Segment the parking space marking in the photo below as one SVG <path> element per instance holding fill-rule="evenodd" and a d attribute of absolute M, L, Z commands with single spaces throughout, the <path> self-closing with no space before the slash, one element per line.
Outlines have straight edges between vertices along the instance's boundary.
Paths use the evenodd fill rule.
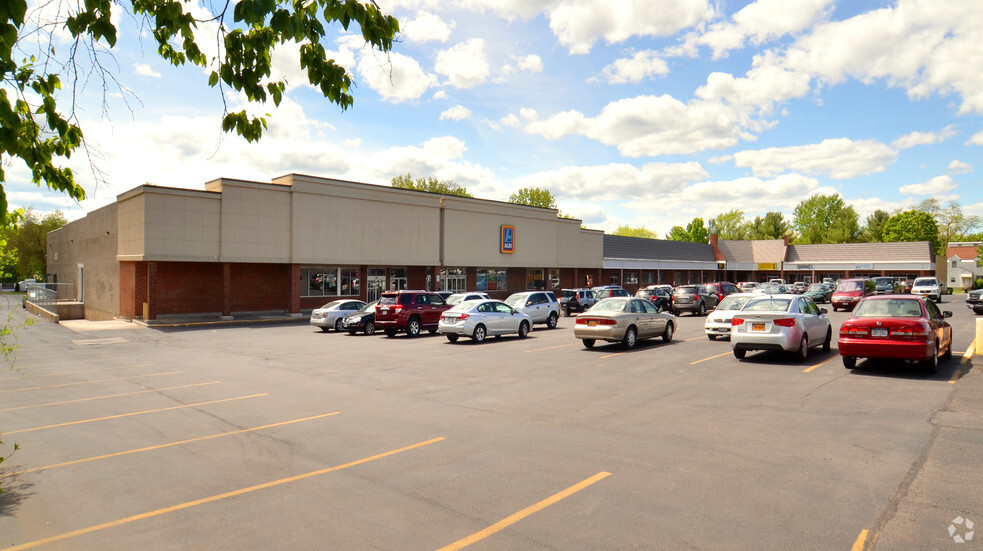
<path fill-rule="evenodd" d="M 815 369 L 821 366 L 831 362 L 839 358 L 839 356 L 835 356 L 833 357 L 828 359 L 818 364 L 816 364 L 804 370 L 803 369 L 803 373 L 809 373 Z"/>
<path fill-rule="evenodd" d="M 694 337 L 687 339 L 685 339 L 681 342 L 689 342 L 695 340 L 702 340 L 706 339 L 706 335 L 703 335 L 699 337 Z"/>
<path fill-rule="evenodd" d="M 867 529 L 863 529 L 855 541 L 850 551 L 863 551 L 869 531 Z"/>
<path fill-rule="evenodd" d="M 603 471 L 558 493 L 507 517 L 493 524 L 482 530 L 439 549 L 438 551 L 456 551 L 468 546 L 502 530 L 507 527 L 591 485 L 612 474 Z"/>
<path fill-rule="evenodd" d="M 170 375 L 179 374 L 183 371 L 173 371 L 171 372 L 167 372 L 150 374 L 128 377 L 121 377 L 88 381 L 84 381 L 44 386 L 29 387 L 16 389 L 0 390 L 0 393 L 5 393 L 18 392 L 32 390 L 39 390 L 48 389 L 86 384 L 117 381 L 148 377 Z"/>
<path fill-rule="evenodd" d="M 0 479 L 7 477 L 35 472 L 114 457 L 149 451 L 222 437 L 235 435 L 317 419 L 340 414 L 338 411 L 329 413 L 250 428 L 199 437 L 141 448 L 70 461 L 13 472 L 0 474 Z"/>
<path fill-rule="evenodd" d="M 575 346 L 575 344 L 568 344 L 566 345 L 561 345 L 531 350 L 524 351 L 528 353 L 531 352 L 536 352 L 549 350 L 568 347 Z"/>
<path fill-rule="evenodd" d="M 84 398 L 64 401 L 54 402 L 0 409 L 0 413 L 19 410 L 68 404 L 73 403 L 126 396 L 188 388 L 215 384 L 219 384 L 221 381 L 211 381 L 213 382 L 200 383 L 139 391 L 109 395 Z"/>
<path fill-rule="evenodd" d="M 598 359 L 604 359 L 619 356 L 625 353 L 623 352 L 617 352 L 619 353 L 614 353 L 602 356 Z"/>
<path fill-rule="evenodd" d="M 706 361 L 724 356 L 731 355 L 733 351 L 728 351 L 728 352 L 705 358 L 690 363 L 689 365 L 694 365 Z"/>
<path fill-rule="evenodd" d="M 968 366 L 975 352 L 975 338 L 964 353 L 960 362 L 960 366 L 954 371 L 953 375 L 948 382 L 951 384 L 955 384 L 968 370 Z"/>
<path fill-rule="evenodd" d="M 55 373 L 31 375 L 37 377 L 48 377 L 100 371 L 107 371 L 125 369 L 130 369 L 142 367 L 150 367 L 155 364 L 149 363 L 147 364 L 140 364 L 131 366 L 127 366 L 107 368 L 99 368 L 83 370 L 69 371 L 59 372 Z M 15 380 L 21 379 L 25 376 L 23 375 L 15 377 L 0 378 L 0 381 Z M 42 366 L 16 366 L 17 369 L 31 369 Z M 46 364 L 49 365 L 61 365 L 59 364 Z"/>
<path fill-rule="evenodd" d="M 154 413 L 179 409 L 226 402 L 258 397 L 267 396 L 269 393 L 261 393 L 252 395 L 223 399 L 169 407 L 115 415 L 50 425 L 4 432 L 4 435 L 14 434 L 67 426 L 92 422 L 114 419 L 145 414 Z"/>
<path fill-rule="evenodd" d="M 444 437 L 438 437 L 343 464 L 307 473 L 247 487 L 185 503 L 180 504 L 95 525 L 85 528 L 6 548 L 5 551 L 18 551 L 60 541 L 141 520 L 241 495 L 328 473 L 345 469 L 415 449 L 444 440 Z"/>

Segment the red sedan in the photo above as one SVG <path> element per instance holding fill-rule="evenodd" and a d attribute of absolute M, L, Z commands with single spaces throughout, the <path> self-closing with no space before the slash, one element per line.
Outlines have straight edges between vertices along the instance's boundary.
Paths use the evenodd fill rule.
<path fill-rule="evenodd" d="M 896 359 L 923 364 L 930 373 L 937 373 L 939 359 L 949 359 L 952 353 L 952 328 L 945 319 L 952 315 L 950 311 L 941 312 L 934 303 L 919 296 L 891 295 L 878 295 L 863 298 L 840 328 L 838 346 L 845 368 L 854 369 L 858 358 Z"/>

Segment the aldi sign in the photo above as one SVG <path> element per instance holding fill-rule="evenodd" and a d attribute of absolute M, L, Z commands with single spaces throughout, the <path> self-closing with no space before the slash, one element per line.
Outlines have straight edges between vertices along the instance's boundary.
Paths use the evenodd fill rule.
<path fill-rule="evenodd" d="M 500 252 L 506 254 L 510 254 L 515 252 L 515 226 L 511 225 L 502 225 L 500 229 Z"/>

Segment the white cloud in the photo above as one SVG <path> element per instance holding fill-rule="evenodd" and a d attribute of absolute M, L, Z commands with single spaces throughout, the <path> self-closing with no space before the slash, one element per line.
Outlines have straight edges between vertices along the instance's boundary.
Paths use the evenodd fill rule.
<path fill-rule="evenodd" d="M 575 111 L 566 111 L 527 125 L 527 132 L 553 139 L 568 135 L 581 135 L 618 148 L 622 155 L 633 157 L 691 153 L 736 145 L 740 134 L 735 113 L 732 109 L 717 102 L 696 101 L 685 104 L 667 95 L 627 98 L 610 103 L 593 119 Z"/>
<path fill-rule="evenodd" d="M 514 58 L 519 69 L 525 71 L 533 73 L 539 73 L 543 71 L 543 63 L 541 58 L 537 55 L 533 54 Z"/>
<path fill-rule="evenodd" d="M 835 179 L 849 179 L 868 174 L 884 172 L 887 166 L 897 161 L 897 152 L 888 146 L 875 140 L 852 141 L 846 138 L 824 140 L 818 144 L 741 151 L 734 154 L 735 164 L 740 167 L 750 167 L 756 176 L 770 177 L 788 171 L 800 172 L 813 175 L 823 174 Z"/>
<path fill-rule="evenodd" d="M 418 99 L 432 86 L 436 84 L 437 78 L 433 75 L 426 73 L 415 59 L 396 52 L 391 52 L 387 55 L 366 52 L 367 55 L 362 55 L 358 63 L 358 70 L 363 80 L 385 100 L 395 103 Z"/>
<path fill-rule="evenodd" d="M 653 50 L 646 50 L 635 53 L 631 58 L 619 58 L 612 64 L 604 68 L 603 71 L 609 82 L 615 84 L 636 83 L 650 77 L 665 75 L 669 73 L 669 68 L 666 62 L 662 59 Z"/>
<path fill-rule="evenodd" d="M 521 123 L 518 117 L 514 114 L 511 113 L 503 117 L 499 121 L 502 126 L 509 127 L 520 127 Z"/>
<path fill-rule="evenodd" d="M 463 120 L 469 118 L 473 112 L 461 105 L 457 105 L 440 113 L 440 120 L 445 120 L 445 119 L 457 121 Z"/>
<path fill-rule="evenodd" d="M 536 110 L 531 108 L 521 108 L 519 112 L 519 116 L 523 119 L 529 121 L 536 120 L 538 117 Z M 983 133 L 980 134 L 983 135 Z"/>
<path fill-rule="evenodd" d="M 901 186 L 898 191 L 904 195 L 939 195 L 953 190 L 957 188 L 956 184 L 950 176 L 946 175 L 942 175 L 933 178 L 926 182 Z"/>
<path fill-rule="evenodd" d="M 679 191 L 685 183 L 708 177 L 705 170 L 696 162 L 676 163 L 648 163 L 639 168 L 628 164 L 612 164 L 597 166 L 573 166 L 551 171 L 532 174 L 516 179 L 513 183 L 516 188 L 527 187 L 539 187 L 551 190 L 558 199 L 569 199 L 589 201 L 602 201 L 621 200 L 628 198 L 662 197 Z"/>
<path fill-rule="evenodd" d="M 973 172 L 974 167 L 970 164 L 954 159 L 948 166 L 948 171 L 952 174 L 963 174 Z"/>
<path fill-rule="evenodd" d="M 416 17 L 405 22 L 401 22 L 400 29 L 402 37 L 408 42 L 423 43 L 431 41 L 445 42 L 450 38 L 450 34 L 456 25 L 453 21 L 447 23 L 438 16 L 428 11 L 420 11 Z"/>
<path fill-rule="evenodd" d="M 967 141 L 965 145 L 983 145 L 983 131 L 982 131 L 972 136 L 968 141 Z"/>
<path fill-rule="evenodd" d="M 487 80 L 490 74 L 490 68 L 484 52 L 484 41 L 479 38 L 473 38 L 464 43 L 459 44 L 448 49 L 440 51 L 437 55 L 434 71 L 447 77 L 450 85 L 457 88 L 470 88 L 482 83 Z"/>
<path fill-rule="evenodd" d="M 930 145 L 940 143 L 956 135 L 955 131 L 950 125 L 939 132 L 923 132 L 915 131 L 895 140 L 891 145 L 897 149 L 906 149 L 920 145 Z"/>
<path fill-rule="evenodd" d="M 436 100 L 440 100 L 447 99 L 447 95 L 446 91 L 442 90 L 438 90 L 432 95 L 432 99 Z"/>
<path fill-rule="evenodd" d="M 139 75 L 151 77 L 156 78 L 160 78 L 161 74 L 155 71 L 147 64 L 139 63 L 134 63 L 134 71 Z"/>

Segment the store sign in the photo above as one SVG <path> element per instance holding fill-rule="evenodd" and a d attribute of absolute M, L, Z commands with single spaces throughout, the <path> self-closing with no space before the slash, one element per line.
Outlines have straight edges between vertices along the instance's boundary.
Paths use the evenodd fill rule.
<path fill-rule="evenodd" d="M 502 225 L 500 229 L 500 249 L 501 253 L 510 254 L 515 252 L 515 226 L 511 225 Z"/>
<path fill-rule="evenodd" d="M 777 270 L 779 266 L 775 263 L 759 263 L 757 269 L 760 270 Z"/>
<path fill-rule="evenodd" d="M 874 265 L 870 264 L 858 264 L 854 266 L 856 270 L 868 269 L 872 269 Z"/>
<path fill-rule="evenodd" d="M 798 268 L 802 270 L 810 270 L 814 269 L 813 265 L 811 264 L 802 264 L 798 265 Z"/>

